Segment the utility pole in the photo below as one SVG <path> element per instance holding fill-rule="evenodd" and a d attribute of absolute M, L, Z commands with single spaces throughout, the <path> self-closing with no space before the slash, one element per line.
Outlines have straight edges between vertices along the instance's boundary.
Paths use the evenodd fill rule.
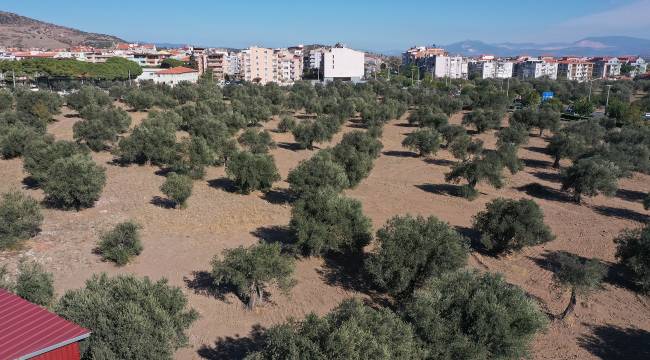
<path fill-rule="evenodd" d="M 591 102 L 591 96 L 592 92 L 593 80 L 590 80 L 589 83 L 590 83 L 589 90 L 588 101 Z"/>
<path fill-rule="evenodd" d="M 15 70 L 12 69 L 12 73 L 13 87 L 15 90 L 16 86 L 15 71 Z"/>
<path fill-rule="evenodd" d="M 509 98 L 509 82 L 510 78 L 507 78 L 507 86 L 506 93 L 506 97 Z"/>
<path fill-rule="evenodd" d="M 610 92 L 610 88 L 611 90 L 612 85 L 606 85 L 608 89 L 607 94 L 606 103 L 605 112 L 607 112 L 609 100 Z"/>

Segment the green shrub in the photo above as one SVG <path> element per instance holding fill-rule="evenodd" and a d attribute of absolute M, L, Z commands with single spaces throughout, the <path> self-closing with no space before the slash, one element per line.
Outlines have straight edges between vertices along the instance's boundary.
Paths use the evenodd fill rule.
<path fill-rule="evenodd" d="M 174 202 L 174 206 L 178 205 L 181 209 L 186 208 L 186 201 L 191 196 L 193 184 L 191 178 L 185 175 L 180 175 L 172 172 L 172 173 L 167 174 L 165 181 L 160 188 L 161 192 L 167 196 L 170 200 Z"/>
<path fill-rule="evenodd" d="M 32 128 L 21 124 L 22 125 L 16 125 L 5 127 L 0 127 L 0 155 L 5 159 L 9 159 L 21 156 L 25 153 L 26 146 L 35 139 L 42 136 Z"/>
<path fill-rule="evenodd" d="M 402 142 L 402 146 L 414 151 L 418 152 L 420 156 L 434 155 L 439 150 L 441 143 L 441 136 L 435 129 L 420 129 L 408 134 Z"/>
<path fill-rule="evenodd" d="M 293 130 L 294 129 L 296 125 L 296 121 L 294 117 L 290 116 L 283 116 L 278 125 L 277 130 L 277 131 L 282 133 L 286 133 Z"/>
<path fill-rule="evenodd" d="M 342 166 L 335 162 L 331 151 L 321 150 L 309 159 L 301 161 L 295 168 L 290 171 L 287 180 L 292 191 L 300 196 L 307 193 L 311 193 L 321 189 L 328 188 L 338 193 L 349 186 L 349 182 L 346 173 Z"/>
<path fill-rule="evenodd" d="M 86 155 L 73 155 L 72 157 L 62 158 L 56 160 L 48 170 L 47 175 L 47 180 L 43 187 L 47 202 L 56 207 L 64 209 L 74 209 L 78 210 L 85 208 L 92 207 L 100 197 L 106 181 L 105 169 L 95 164 L 93 160 Z"/>
<path fill-rule="evenodd" d="M 646 225 L 643 229 L 627 230 L 620 234 L 615 240 L 617 246 L 616 257 L 630 272 L 633 280 L 639 287 L 642 292 L 646 293 L 650 293 L 650 225 Z"/>
<path fill-rule="evenodd" d="M 24 160 L 23 166 L 25 171 L 38 185 L 43 186 L 48 179 L 48 172 L 53 165 L 57 160 L 67 158 L 77 154 L 87 154 L 88 150 L 71 141 L 54 141 L 52 137 L 47 136 L 36 139 L 27 145 L 23 156 Z"/>
<path fill-rule="evenodd" d="M 590 196 L 595 196 L 601 193 L 607 196 L 613 195 L 618 188 L 618 177 L 620 173 L 620 169 L 612 162 L 598 159 L 584 158 L 576 161 L 567 169 L 563 169 L 561 173 L 562 185 L 562 190 L 572 192 L 574 200 L 579 205 L 583 195 Z"/>
<path fill-rule="evenodd" d="M 423 288 L 416 290 L 412 298 L 404 305 L 403 318 L 413 325 L 416 333 L 422 341 L 430 359 L 518 359 L 526 357 L 531 343 L 536 333 L 545 327 L 546 319 L 534 303 L 522 290 L 505 282 L 500 275 L 487 273 L 480 275 L 476 272 L 459 271 L 444 274 L 440 277 L 430 279 Z"/>
<path fill-rule="evenodd" d="M 463 125 L 472 125 L 476 128 L 477 132 L 482 133 L 490 129 L 498 129 L 501 125 L 502 119 L 504 115 L 501 111 L 495 110 L 491 110 L 477 109 L 469 113 L 464 116 L 462 122 Z"/>
<path fill-rule="evenodd" d="M 242 133 L 238 139 L 239 143 L 244 147 L 248 149 L 251 153 L 256 154 L 264 154 L 268 153 L 270 149 L 274 149 L 276 145 L 268 131 L 258 131 L 252 128 L 248 128 Z"/>
<path fill-rule="evenodd" d="M 35 262 L 20 262 L 18 269 L 18 275 L 16 281 L 15 291 L 17 295 L 33 303 L 44 306 L 49 306 L 54 299 L 53 277 L 51 273 L 46 272 L 42 266 Z"/>
<path fill-rule="evenodd" d="M 376 309 L 370 306 L 362 304 L 360 300 L 353 299 L 345 301 L 323 318 L 311 313 L 305 320 L 299 322 L 293 321 L 272 327 L 264 333 L 262 346 L 258 352 L 249 354 L 246 360 L 297 359 L 367 359 L 386 360 L 397 359 L 414 360 L 428 358 L 414 335 L 413 328 L 388 309 L 384 308 Z"/>
<path fill-rule="evenodd" d="M 290 224 L 290 229 L 295 234 L 296 246 L 306 255 L 322 255 L 328 252 L 349 253 L 359 253 L 371 240 L 370 228 L 371 224 L 370 220 L 363 215 L 360 201 L 341 196 L 330 190 L 321 190 L 316 192 L 308 194 L 297 201 L 293 206 Z"/>
<path fill-rule="evenodd" d="M 365 267 L 376 285 L 394 295 L 402 295 L 409 294 L 432 276 L 438 276 L 448 271 L 454 271 L 464 266 L 467 262 L 468 252 L 467 241 L 454 228 L 432 216 L 426 219 L 420 216 L 415 217 L 408 216 L 396 216 L 388 220 L 387 224 L 376 232 L 377 250 L 368 257 Z"/>
<path fill-rule="evenodd" d="M 130 106 L 137 111 L 143 111 L 148 109 L 152 107 L 155 101 L 154 96 L 147 92 L 141 90 L 133 89 L 128 92 L 124 97 L 124 102 Z"/>
<path fill-rule="evenodd" d="M 91 86 L 83 86 L 77 91 L 71 94 L 66 97 L 66 101 L 67 105 L 74 109 L 78 111 L 87 106 L 90 105 L 106 106 L 111 104 L 112 100 L 108 94 L 104 91 L 97 87 Z"/>
<path fill-rule="evenodd" d="M 140 239 L 139 233 L 140 225 L 132 221 L 127 221 L 116 225 L 113 229 L 101 235 L 98 250 L 104 260 L 110 260 L 121 266 L 126 264 L 134 257 L 140 254 L 143 248 Z"/>
<path fill-rule="evenodd" d="M 50 121 L 53 115 L 60 113 L 60 109 L 62 105 L 62 99 L 58 94 L 48 91 L 30 91 L 24 90 L 16 93 L 16 110 L 22 112 L 28 113 L 43 120 Z"/>
<path fill-rule="evenodd" d="M 240 247 L 232 249 L 228 249 L 223 252 L 223 260 L 215 256 L 212 261 L 212 275 L 216 285 L 232 285 L 239 297 L 247 302 L 249 309 L 254 308 L 259 303 L 263 303 L 265 289 L 268 285 L 273 283 L 286 292 L 293 286 L 294 282 L 292 276 L 294 269 L 294 259 L 281 253 L 280 243 L 266 244 L 262 243 L 248 248 Z"/>
<path fill-rule="evenodd" d="M 113 153 L 123 161 L 133 163 L 144 163 L 148 162 L 158 165 L 166 164 L 172 161 L 175 154 L 176 134 L 175 136 L 176 124 L 161 117 L 151 116 L 133 130 L 130 136 L 120 139 L 118 146 Z"/>
<path fill-rule="evenodd" d="M 57 314 L 92 331 L 92 335 L 88 340 L 85 358 L 119 359 L 173 359 L 175 350 L 188 345 L 187 330 L 198 317 L 196 310 L 187 308 L 187 300 L 180 288 L 170 287 L 165 279 L 153 283 L 149 278 L 139 279 L 131 275 L 126 275 L 110 278 L 105 274 L 91 276 L 84 288 L 66 291 L 54 308 Z"/>
<path fill-rule="evenodd" d="M 19 242 L 34 236 L 39 233 L 43 218 L 39 206 L 36 200 L 18 191 L 12 191 L 2 195 L 2 200 L 0 203 L 0 250 L 12 247 Z"/>
<path fill-rule="evenodd" d="M 171 170 L 179 174 L 186 175 L 193 179 L 202 179 L 205 175 L 205 167 L 213 165 L 216 163 L 216 157 L 214 152 L 204 138 L 192 136 L 191 139 L 184 139 L 179 143 L 177 143 L 177 152 L 170 166 Z"/>
<path fill-rule="evenodd" d="M 234 181 L 235 185 L 241 193 L 247 194 L 253 191 L 259 190 L 265 192 L 270 190 L 274 182 L 281 179 L 272 156 L 265 154 L 255 154 L 245 151 L 240 151 L 230 158 L 226 165 L 226 172 L 229 178 Z"/>
<path fill-rule="evenodd" d="M 497 254 L 517 251 L 526 246 L 530 246 L 552 241 L 554 237 L 548 226 L 544 224 L 544 216 L 540 208 L 534 201 L 526 199 L 517 200 L 497 198 L 486 205 L 486 210 L 478 213 L 473 220 L 474 229 L 481 234 L 481 244 L 489 251 Z"/>

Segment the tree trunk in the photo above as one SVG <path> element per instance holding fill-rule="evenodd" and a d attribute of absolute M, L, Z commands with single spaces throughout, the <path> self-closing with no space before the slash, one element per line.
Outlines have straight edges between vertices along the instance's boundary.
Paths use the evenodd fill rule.
<path fill-rule="evenodd" d="M 540 138 L 544 135 L 543 134 L 544 129 L 542 128 L 540 128 L 539 131 L 539 136 Z"/>
<path fill-rule="evenodd" d="M 573 312 L 574 309 L 577 301 L 576 299 L 576 295 L 575 288 L 572 288 L 571 292 L 571 296 L 569 304 L 560 316 L 561 319 L 564 319 Z"/>
<path fill-rule="evenodd" d="M 560 164 L 560 158 L 557 156 L 556 156 L 553 164 L 553 168 L 559 168 Z"/>
<path fill-rule="evenodd" d="M 581 204 L 581 194 L 579 193 L 574 193 L 573 198 L 575 203 L 579 205 Z"/>
<path fill-rule="evenodd" d="M 254 284 L 250 286 L 249 291 L 249 296 L 248 303 L 247 305 L 249 310 L 251 310 L 256 306 L 258 298 L 257 289 L 256 291 L 256 287 Z"/>

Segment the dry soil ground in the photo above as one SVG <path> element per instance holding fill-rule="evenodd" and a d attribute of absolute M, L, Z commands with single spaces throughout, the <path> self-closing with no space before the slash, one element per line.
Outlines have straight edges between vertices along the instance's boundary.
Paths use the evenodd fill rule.
<path fill-rule="evenodd" d="M 344 299 L 353 296 L 368 297 L 362 289 L 337 276 L 337 271 L 320 259 L 303 259 L 298 262 L 295 276 L 297 283 L 288 297 L 272 289 L 269 303 L 254 311 L 247 311 L 234 295 L 216 296 L 207 290 L 203 276 L 213 256 L 228 248 L 251 245 L 263 238 L 281 237 L 290 217 L 290 205 L 286 201 L 286 182 L 279 182 L 270 194 L 241 195 L 231 192 L 223 167 L 209 169 L 205 180 L 196 181 L 186 211 L 168 209 L 155 204 L 164 178 L 151 166 L 121 167 L 109 164 L 113 156 L 104 152 L 93 154 L 95 161 L 106 168 L 107 184 L 96 207 L 78 212 L 45 209 L 42 231 L 19 251 L 0 253 L 0 265 L 7 263 L 12 270 L 20 257 L 35 258 L 54 274 L 57 294 L 81 286 L 94 272 L 131 273 L 156 279 L 164 277 L 187 293 L 190 305 L 200 312 L 201 317 L 189 330 L 191 347 L 177 351 L 178 359 L 237 357 L 250 342 L 247 337 L 256 329 L 282 322 L 289 317 L 300 318 L 308 312 L 326 313 Z M 543 209 L 547 223 L 558 238 L 545 245 L 528 248 L 520 253 L 502 258 L 494 258 L 474 252 L 469 266 L 503 274 L 508 281 L 521 287 L 551 313 L 560 313 L 568 300 L 568 294 L 552 286 L 552 274 L 548 269 L 547 255 L 555 251 L 568 251 L 581 256 L 600 259 L 610 265 L 611 271 L 603 290 L 579 300 L 574 319 L 566 322 L 555 322 L 533 342 L 533 359 L 650 358 L 650 300 L 629 290 L 615 265 L 613 240 L 622 229 L 641 226 L 650 219 L 650 214 L 641 205 L 642 194 L 650 190 L 650 176 L 636 174 L 630 179 L 621 179 L 618 195 L 610 198 L 600 196 L 586 200 L 582 206 L 574 205 L 559 191 L 558 172 L 551 167 L 551 158 L 544 153 L 545 140 L 534 136 L 518 153 L 527 165 L 523 172 L 508 177 L 507 185 L 499 190 L 480 185 L 481 196 L 472 202 L 453 196 L 454 187 L 443 181 L 453 158 L 444 150 L 429 159 L 415 157 L 400 146 L 404 135 L 412 130 L 403 118 L 386 124 L 382 140 L 384 148 L 369 177 L 346 195 L 360 200 L 375 229 L 392 216 L 406 213 L 437 216 L 471 237 L 471 217 L 484 208 L 485 203 L 497 197 L 534 198 Z M 143 253 L 130 264 L 121 268 L 102 261 L 93 252 L 100 233 L 127 219 L 134 219 L 142 225 Z M 291 149 L 292 135 L 272 133 L 280 146 L 271 152 L 283 177 L 302 160 L 310 157 L 314 151 Z M 38 199 L 43 199 L 42 191 L 26 188 L 23 183 L 22 159 L 0 160 L 0 193 L 16 187 Z M 80 119 L 60 115 L 48 130 L 59 139 L 72 139 L 72 124 Z M 480 135 L 489 147 L 494 145 L 494 133 Z M 354 130 L 349 124 L 332 142 L 339 141 L 343 132 Z M 131 113 L 137 122 L 147 114 Z M 270 129 L 278 125 L 275 119 L 264 126 Z M 458 124 L 463 114 L 456 114 L 451 121 Z"/>

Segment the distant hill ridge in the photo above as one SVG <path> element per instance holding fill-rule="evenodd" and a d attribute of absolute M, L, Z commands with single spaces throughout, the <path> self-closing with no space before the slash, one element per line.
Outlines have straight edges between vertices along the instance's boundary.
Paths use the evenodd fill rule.
<path fill-rule="evenodd" d="M 125 41 L 117 37 L 109 35 L 85 32 L 80 30 L 61 26 L 37 20 L 10 12 L 0 11 L 0 47 L 41 48 L 64 48 L 80 46 L 109 47 Z"/>

